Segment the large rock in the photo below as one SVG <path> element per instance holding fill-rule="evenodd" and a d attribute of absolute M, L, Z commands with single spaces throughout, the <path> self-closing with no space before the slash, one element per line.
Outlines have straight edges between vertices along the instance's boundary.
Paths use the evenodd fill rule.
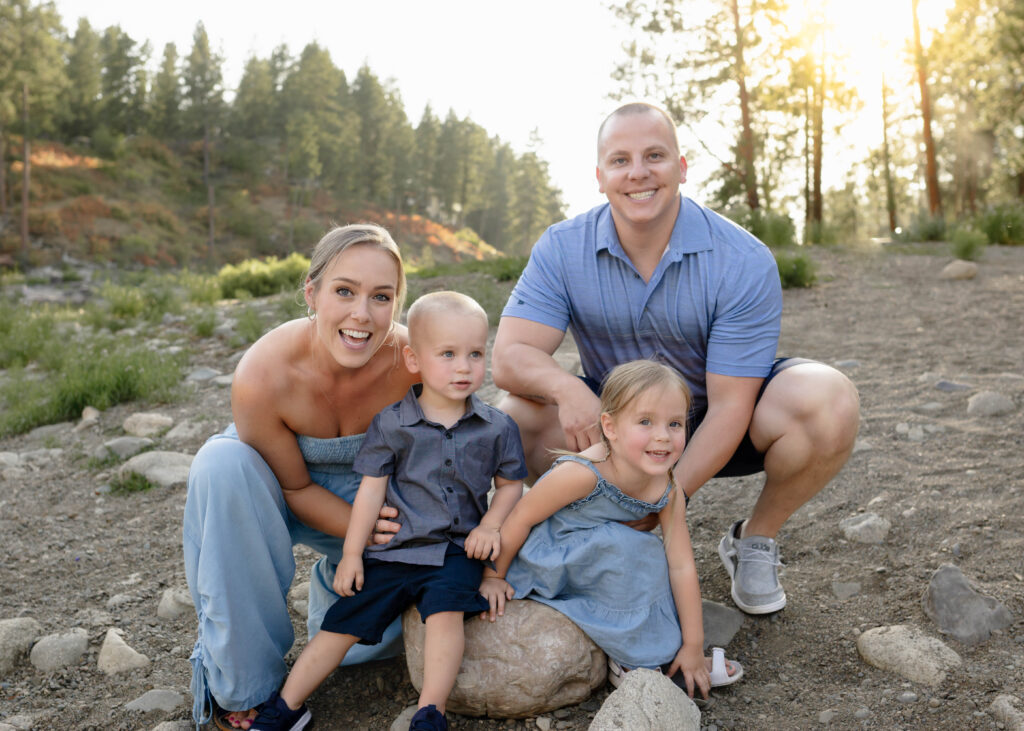
<path fill-rule="evenodd" d="M 157 616 L 163 619 L 173 619 L 183 615 L 193 613 L 195 610 L 192 600 L 191 595 L 187 589 L 179 588 L 169 588 L 164 591 L 157 609 Z"/>
<path fill-rule="evenodd" d="M 105 639 L 98 656 L 98 669 L 109 675 L 126 672 L 147 667 L 150 663 L 149 659 L 129 646 L 122 638 L 118 629 L 108 629 Z"/>
<path fill-rule="evenodd" d="M 999 694 L 990 706 L 990 711 L 997 721 L 1004 725 L 1000 728 L 1005 728 L 1011 731 L 1024 731 L 1024 712 L 1018 709 L 1019 699 L 1013 695 L 1003 694 Z"/>
<path fill-rule="evenodd" d="M 968 402 L 967 412 L 969 416 L 998 416 L 1014 412 L 1017 408 L 1013 399 L 1001 393 L 992 391 L 984 391 L 971 396 Z"/>
<path fill-rule="evenodd" d="M 134 456 L 119 468 L 119 474 L 124 477 L 129 473 L 133 472 L 141 475 L 151 482 L 164 487 L 171 487 L 184 486 L 187 481 L 189 471 L 193 456 L 181 453 L 165 451 L 150 451 Z"/>
<path fill-rule="evenodd" d="M 943 682 L 947 672 L 960 666 L 962 662 L 960 656 L 939 640 L 923 634 L 919 629 L 904 625 L 893 625 L 874 628 L 863 633 L 857 639 L 857 649 L 864 660 L 874 666 L 899 675 L 909 680 L 935 687 Z"/>
<path fill-rule="evenodd" d="M 967 280 L 975 278 L 978 272 L 978 265 L 973 262 L 962 260 L 955 260 L 945 266 L 940 273 L 940 278 L 946 280 Z"/>
<path fill-rule="evenodd" d="M 493 623 L 474 619 L 465 623 L 466 642 L 463 661 L 448 701 L 448 710 L 459 714 L 500 718 L 520 718 L 535 715 L 585 700 L 606 678 L 606 656 L 576 625 L 556 610 L 531 600 L 516 600 L 506 604 L 505 614 Z M 415 606 L 403 614 L 403 632 L 406 656 L 411 682 L 418 692 L 422 689 L 425 627 Z"/>
<path fill-rule="evenodd" d="M 28 654 L 33 644 L 42 631 L 41 625 L 35 620 L 29 617 L 19 617 L 0 620 L 0 677 L 8 676 L 12 672 L 19 661 Z"/>
<path fill-rule="evenodd" d="M 609 695 L 589 727 L 589 731 L 700 731 L 700 712 L 687 694 L 664 675 L 656 671 L 640 668 L 626 674 L 619 688 Z"/>
<path fill-rule="evenodd" d="M 934 573 L 922 598 L 922 604 L 925 614 L 938 624 L 941 631 L 968 645 L 977 645 L 987 640 L 992 631 L 1007 628 L 1012 622 L 1012 617 L 1008 609 L 996 599 L 980 594 L 970 583 L 957 566 L 945 564 Z"/>
<path fill-rule="evenodd" d="M 88 648 L 88 633 L 83 628 L 74 628 L 69 632 L 61 634 L 51 634 L 39 640 L 32 649 L 30 656 L 32 664 L 38 669 L 45 672 L 55 671 L 78 663 Z"/>

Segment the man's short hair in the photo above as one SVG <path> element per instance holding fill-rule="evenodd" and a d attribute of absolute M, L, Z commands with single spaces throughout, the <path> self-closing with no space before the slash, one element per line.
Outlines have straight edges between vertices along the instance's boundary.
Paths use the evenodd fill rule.
<path fill-rule="evenodd" d="M 606 117 L 599 127 L 597 138 L 598 156 L 600 160 L 600 151 L 605 129 L 609 122 L 616 118 L 623 116 L 643 114 L 655 114 L 661 117 L 667 124 L 672 133 L 676 153 L 680 153 L 680 147 L 678 141 L 676 124 L 670 115 L 663 109 L 655 105 L 643 102 L 631 102 L 617 108 Z"/>

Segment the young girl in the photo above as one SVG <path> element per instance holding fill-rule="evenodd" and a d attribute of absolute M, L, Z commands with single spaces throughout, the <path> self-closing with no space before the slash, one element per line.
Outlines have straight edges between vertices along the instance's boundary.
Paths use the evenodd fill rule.
<path fill-rule="evenodd" d="M 725 667 L 724 654 L 716 647 L 716 668 L 704 657 L 701 600 L 695 561 L 685 519 L 686 497 L 674 486 L 672 468 L 684 450 L 690 395 L 684 380 L 670 367 L 650 361 L 634 361 L 616 367 L 606 378 L 601 397 L 603 444 L 595 444 L 579 454 L 564 454 L 518 503 L 501 528 L 501 550 L 493 571 L 487 569 L 481 591 L 491 604 L 490 620 L 503 613 L 505 599 L 529 598 L 551 606 L 567 616 L 609 655 L 610 681 L 618 686 L 624 672 L 636 667 L 663 668 L 692 697 L 697 687 L 706 699 L 710 687 L 731 684 L 742 676 L 742 666 L 732 661 Z M 658 512 L 664 539 L 623 524 Z"/>

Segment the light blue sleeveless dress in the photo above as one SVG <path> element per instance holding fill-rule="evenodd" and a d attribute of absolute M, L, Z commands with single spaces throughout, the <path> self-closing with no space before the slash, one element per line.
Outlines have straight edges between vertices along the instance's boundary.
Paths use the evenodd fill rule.
<path fill-rule="evenodd" d="M 222 708 L 236 710 L 254 707 L 279 688 L 288 669 L 283 658 L 293 644 L 294 634 L 286 597 L 295 572 L 294 544 L 304 544 L 323 554 L 311 569 L 307 627 L 310 638 L 317 632 L 328 608 L 339 598 L 331 586 L 344 541 L 311 528 L 297 519 L 287 506 L 274 473 L 256 450 L 239 440 L 234 424 L 209 439 L 197 453 L 191 465 L 183 522 L 183 548 L 186 577 L 197 614 L 197 637 L 192 656 L 193 719 L 199 724 L 208 721 L 211 694 Z M 328 439 L 297 435 L 297 442 L 312 480 L 351 504 L 362 477 L 352 468 L 365 434 Z M 402 651 L 400 619 L 387 629 L 381 645 L 353 647 L 344 660 L 346 665 L 394 656 Z"/>
<path fill-rule="evenodd" d="M 569 460 L 586 466 L 597 475 L 597 485 L 589 495 L 566 506 L 533 528 L 509 569 L 506 580 L 515 588 L 515 599 L 527 598 L 546 604 L 567 616 L 615 661 L 628 667 L 656 668 L 674 659 L 682 642 L 679 623 L 671 588 L 663 543 L 658 536 L 623 525 L 620 521 L 634 520 L 664 509 L 669 499 L 670 485 L 657 503 L 648 503 L 628 496 L 602 477 L 590 460 L 573 455 L 560 456 L 554 466 Z"/>

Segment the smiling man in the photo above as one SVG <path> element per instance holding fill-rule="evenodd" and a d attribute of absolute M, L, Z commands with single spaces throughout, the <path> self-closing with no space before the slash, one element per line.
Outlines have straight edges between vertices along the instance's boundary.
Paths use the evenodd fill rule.
<path fill-rule="evenodd" d="M 679 193 L 687 172 L 671 117 L 655 106 L 636 103 L 620 107 L 605 120 L 598 132 L 597 181 L 608 203 L 548 229 L 534 247 L 531 257 L 503 312 L 494 347 L 492 370 L 495 383 L 510 393 L 499 406 L 518 422 L 532 481 L 551 465 L 551 449 L 582 450 L 599 440 L 599 396 L 601 380 L 617 364 L 641 358 L 660 360 L 679 370 L 695 396 L 688 426 L 691 437 L 675 471 L 677 485 L 690 497 L 711 477 L 765 473 L 765 482 L 752 514 L 745 520 L 733 515 L 718 552 L 732 580 L 732 596 L 739 609 L 755 615 L 776 612 L 786 605 L 786 595 L 778 579 L 778 548 L 774 539 L 786 520 L 829 482 L 849 457 L 859 423 L 858 396 L 849 380 L 833 368 L 801 358 L 776 358 L 782 306 L 781 287 L 773 254 L 751 234 Z M 585 375 L 581 379 L 563 370 L 552 357 L 568 329 L 573 333 Z"/>

